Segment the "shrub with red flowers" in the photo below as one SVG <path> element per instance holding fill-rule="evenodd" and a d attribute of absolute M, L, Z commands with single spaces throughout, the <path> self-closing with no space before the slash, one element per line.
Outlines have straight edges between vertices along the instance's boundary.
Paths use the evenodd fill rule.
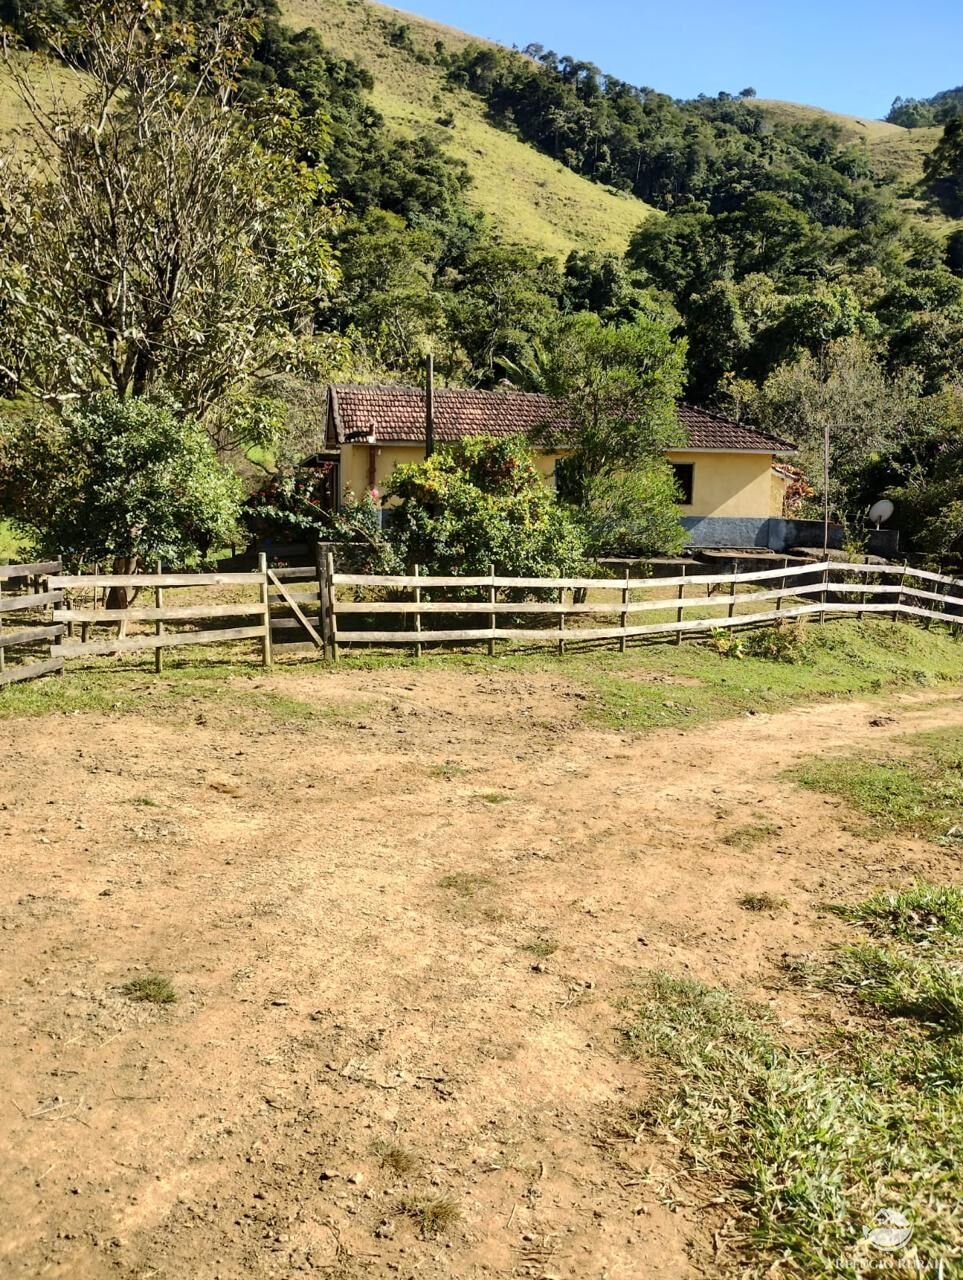
<path fill-rule="evenodd" d="M 351 555 L 340 561 L 362 572 L 389 572 L 398 568 L 400 563 L 396 551 L 382 534 L 377 490 L 359 497 L 345 497 L 335 510 L 337 494 L 332 491 L 336 474 L 331 463 L 318 465 L 303 465 L 290 472 L 277 474 L 245 504 L 244 522 L 254 537 L 272 537 L 280 541 L 314 543 L 318 541 L 355 544 Z"/>

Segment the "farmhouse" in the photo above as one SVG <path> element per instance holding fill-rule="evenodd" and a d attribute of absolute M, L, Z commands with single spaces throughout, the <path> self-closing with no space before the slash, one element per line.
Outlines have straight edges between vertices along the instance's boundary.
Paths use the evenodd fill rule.
<path fill-rule="evenodd" d="M 775 466 L 778 457 L 794 452 L 794 445 L 688 404 L 680 404 L 678 412 L 686 444 L 667 453 L 683 495 L 682 516 L 692 545 L 782 549 L 787 543 L 789 522 L 783 520 L 783 498 L 787 482 L 786 473 Z M 335 494 L 384 488 L 396 466 L 423 457 L 426 443 L 425 391 L 404 386 L 332 385 L 327 391 L 324 458 L 336 464 Z M 439 389 L 434 392 L 434 436 L 439 445 L 472 436 L 533 435 L 545 443 L 533 449 L 533 461 L 549 485 L 553 485 L 557 461 L 569 452 L 570 425 L 563 404 L 547 396 L 510 390 Z"/>

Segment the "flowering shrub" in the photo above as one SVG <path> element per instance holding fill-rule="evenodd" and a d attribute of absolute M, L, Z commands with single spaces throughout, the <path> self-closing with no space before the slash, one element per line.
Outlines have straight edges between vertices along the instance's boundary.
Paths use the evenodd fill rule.
<path fill-rule="evenodd" d="M 288 473 L 279 473 L 247 502 L 244 514 L 245 523 L 251 535 L 312 544 L 318 541 L 353 544 L 350 554 L 339 556 L 339 563 L 361 572 L 392 572 L 400 567 L 399 556 L 381 531 L 377 489 L 358 498 L 348 494 L 337 509 L 332 509 L 337 496 L 332 490 L 335 472 L 331 463 L 318 466 L 301 466 Z"/>
<path fill-rule="evenodd" d="M 548 577 L 574 573 L 584 565 L 585 549 L 581 527 L 569 509 L 558 505 L 531 461 L 530 447 L 522 437 L 497 439 L 481 437 L 460 441 L 422 462 L 398 466 L 384 495 L 401 501 L 390 513 L 389 536 L 409 563 L 422 565 L 431 573 L 485 574 L 493 563 L 500 573 L 526 577 Z"/>

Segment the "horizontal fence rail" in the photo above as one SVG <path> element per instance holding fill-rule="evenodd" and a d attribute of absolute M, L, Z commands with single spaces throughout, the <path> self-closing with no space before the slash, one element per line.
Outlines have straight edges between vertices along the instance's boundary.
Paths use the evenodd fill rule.
<path fill-rule="evenodd" d="M 551 642 L 563 652 L 567 642 L 619 640 L 622 650 L 629 639 L 663 636 L 676 639 L 724 628 L 737 628 L 807 617 L 825 618 L 883 614 L 944 623 L 963 630 L 963 582 L 936 573 L 899 566 L 823 562 L 757 571 L 682 575 L 664 578 L 527 578 L 499 575 L 369 575 L 329 572 L 328 636 L 334 658 L 345 644 L 407 645 L 420 655 L 424 643 L 487 643 L 491 653 L 495 641 Z M 422 620 L 447 617 L 479 618 L 479 626 L 426 628 Z M 618 615 L 618 625 L 579 626 L 566 630 L 566 619 L 600 618 Z M 455 590 L 481 594 L 480 600 L 434 599 L 430 596 Z M 629 593 L 667 589 L 677 594 L 655 599 L 631 599 Z M 396 600 L 357 598 L 368 592 L 404 592 L 408 597 Z M 675 621 L 629 621 L 654 612 L 675 613 Z M 512 618 L 551 619 L 551 625 L 511 625 Z M 498 592 L 519 592 L 530 598 L 517 600 L 497 599 Z M 352 627 L 352 620 L 371 617 L 371 628 Z M 693 611 L 723 611 L 720 616 L 691 617 Z M 356 599 L 339 598 L 339 589 L 352 588 Z M 590 593 L 609 597 L 601 600 L 575 599 Z M 530 599 L 540 593 L 554 593 L 556 599 Z M 400 626 L 386 626 L 392 617 L 400 620 Z M 759 610 L 764 603 L 776 608 Z"/>
<path fill-rule="evenodd" d="M 267 562 L 262 555 L 259 571 L 212 573 L 165 573 L 160 565 L 154 573 L 120 574 L 104 573 L 51 575 L 47 582 L 60 598 L 54 616 L 65 632 L 58 648 L 63 658 L 95 657 L 154 652 L 156 672 L 163 669 L 163 650 L 188 646 L 260 641 L 264 666 L 272 665 Z M 256 588 L 257 599 L 222 602 L 193 601 L 183 605 L 168 605 L 164 597 L 167 590 L 251 589 Z M 143 594 L 153 598 L 153 605 L 132 603 L 125 607 L 97 606 L 98 593 L 119 590 L 129 593 L 135 600 Z M 140 623 L 153 624 L 153 631 L 128 636 L 127 626 Z M 204 622 L 219 623 L 223 620 L 246 620 L 243 626 L 203 626 Z M 110 627 L 113 635 L 92 635 L 92 629 Z M 93 596 L 93 606 L 77 603 L 79 597 Z M 191 623 L 203 624 L 198 627 L 180 628 Z M 74 628 L 80 627 L 79 639 Z"/>
<path fill-rule="evenodd" d="M 50 589 L 49 575 L 61 573 L 61 561 L 53 561 L 0 565 L 0 688 L 47 675 L 63 673 L 64 659 L 59 642 L 64 634 L 64 626 L 51 618 L 50 611 L 61 603 L 63 592 Z"/>

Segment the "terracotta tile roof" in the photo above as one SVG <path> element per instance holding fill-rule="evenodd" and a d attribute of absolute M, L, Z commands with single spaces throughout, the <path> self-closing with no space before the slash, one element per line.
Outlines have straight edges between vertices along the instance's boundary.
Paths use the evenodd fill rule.
<path fill-rule="evenodd" d="M 704 409 L 681 402 L 678 409 L 679 419 L 686 434 L 689 448 L 695 450 L 701 449 L 767 452 L 793 452 L 797 448 L 793 444 L 752 427 L 737 423 Z"/>
<path fill-rule="evenodd" d="M 547 426 L 548 437 L 563 442 L 571 427 L 562 404 L 546 395 L 505 391 L 490 391 L 440 388 L 434 394 L 435 439 L 441 443 L 477 435 L 510 436 L 529 433 Z M 392 386 L 337 385 L 331 387 L 331 404 L 335 438 L 338 444 L 375 438 L 378 442 L 421 443 L 425 438 L 425 392 L 419 388 Z"/>
<path fill-rule="evenodd" d="M 539 432 L 553 444 L 563 448 L 572 428 L 563 404 L 547 395 L 510 390 L 488 391 L 440 387 L 434 395 L 435 439 L 442 443 L 476 435 L 506 436 Z M 417 387 L 344 384 L 329 387 L 329 443 L 423 443 L 425 438 L 425 392 Z M 766 452 L 793 451 L 794 445 L 687 404 L 679 404 L 679 417 L 688 441 L 679 448 Z"/>

